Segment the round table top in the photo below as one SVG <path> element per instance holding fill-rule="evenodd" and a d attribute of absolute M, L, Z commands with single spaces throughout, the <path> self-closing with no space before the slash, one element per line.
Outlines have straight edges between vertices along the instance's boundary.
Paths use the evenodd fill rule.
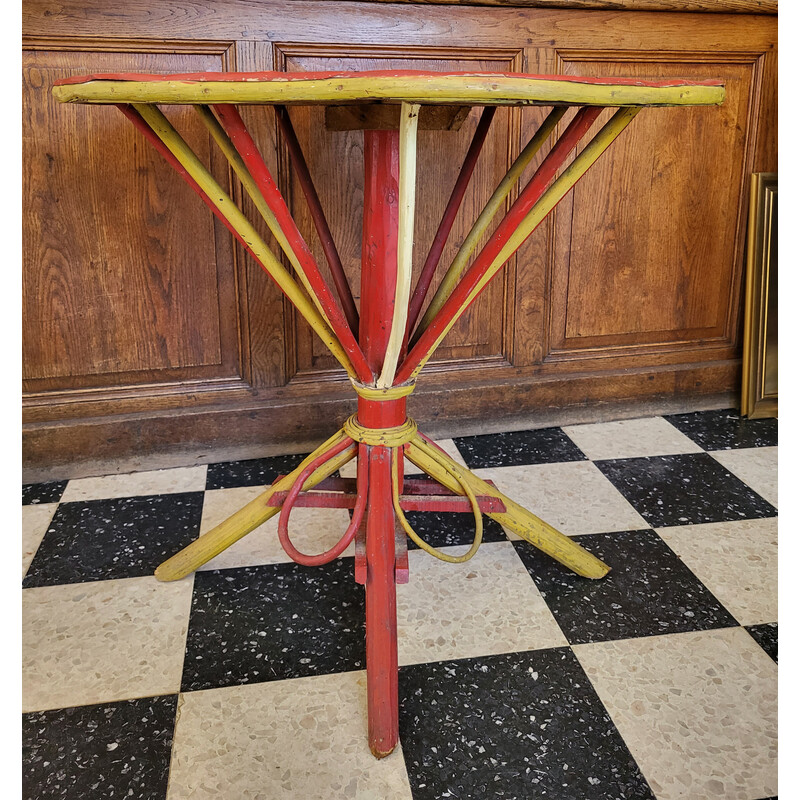
<path fill-rule="evenodd" d="M 57 81 L 53 88 L 53 95 L 62 102 L 103 103 L 212 104 L 218 103 L 350 105 L 354 103 L 504 105 L 686 106 L 722 104 L 725 94 L 724 83 L 718 80 L 693 81 L 676 79 L 655 82 L 629 78 L 608 78 L 560 75 L 534 75 L 515 73 L 392 71 L 382 71 L 214 73 L 196 73 L 165 75 L 125 73 L 94 74 L 70 77 Z"/>

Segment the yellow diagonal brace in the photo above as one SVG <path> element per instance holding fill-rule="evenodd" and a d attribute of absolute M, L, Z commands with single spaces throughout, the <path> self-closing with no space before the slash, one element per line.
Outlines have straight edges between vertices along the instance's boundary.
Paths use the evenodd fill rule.
<path fill-rule="evenodd" d="M 396 283 L 394 304 L 390 332 L 381 372 L 375 385 L 379 388 L 392 387 L 403 342 L 408 314 L 408 307 L 411 288 L 417 153 L 417 130 L 420 105 L 402 103 L 401 108 L 399 139 L 398 219 L 398 237 Z"/>
<path fill-rule="evenodd" d="M 180 579 L 190 574 L 281 511 L 281 505 L 269 506 L 269 501 L 277 492 L 288 491 L 308 464 L 346 438 L 344 431 L 339 429 L 336 434 L 305 458 L 297 468 L 271 486 L 267 490 L 217 526 L 201 536 L 185 548 L 160 565 L 155 572 L 155 577 L 162 581 L 172 581 Z M 303 486 L 303 490 L 309 490 L 331 475 L 356 455 L 358 445 L 354 444 L 321 466 L 308 477 Z"/>
<path fill-rule="evenodd" d="M 134 104 L 134 107 L 214 204 L 225 218 L 243 239 L 264 268 L 291 301 L 346 371 L 353 380 L 358 377 L 346 353 L 321 315 L 289 273 L 274 255 L 252 225 L 157 107 L 145 104 Z"/>
<path fill-rule="evenodd" d="M 534 230 L 620 134 L 641 109 L 637 107 L 620 108 L 590 142 L 545 192 L 518 226 L 478 283 L 449 323 L 440 334 L 410 376 L 409 380 L 414 380 L 447 334 L 476 297 Z"/>
<path fill-rule="evenodd" d="M 550 113 L 514 162 L 479 215 L 460 247 L 453 261 L 444 276 L 417 328 L 411 341 L 412 346 L 451 294 L 476 247 L 509 194 L 533 158 L 543 145 L 568 109 L 564 107 L 556 107 Z"/>
<path fill-rule="evenodd" d="M 607 574 L 610 568 L 596 557 L 581 547 L 576 542 L 536 516 L 464 467 L 455 463 L 446 454 L 437 451 L 434 458 L 432 454 L 433 447 L 419 435 L 407 445 L 405 455 L 413 463 L 437 481 L 456 494 L 464 495 L 464 490 L 456 479 L 440 465 L 439 460 L 449 461 L 458 470 L 462 480 L 468 483 L 474 494 L 499 498 L 505 505 L 506 513 L 488 512 L 488 516 L 524 539 L 577 574 L 587 578 L 598 579 Z"/>
<path fill-rule="evenodd" d="M 301 264 L 283 231 L 239 153 L 225 131 L 208 106 L 196 105 L 196 111 L 230 164 L 245 190 L 289 261 L 309 296 L 326 322 L 330 327 L 330 322 L 310 284 Z"/>

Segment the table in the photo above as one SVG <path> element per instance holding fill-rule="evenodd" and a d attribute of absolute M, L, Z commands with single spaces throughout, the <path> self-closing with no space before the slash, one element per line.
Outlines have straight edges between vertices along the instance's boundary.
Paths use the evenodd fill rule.
<path fill-rule="evenodd" d="M 661 81 L 485 73 L 436 73 L 413 71 L 305 73 L 207 73 L 176 75 L 99 74 L 67 78 L 53 86 L 53 95 L 62 102 L 114 104 L 178 172 L 282 290 L 345 370 L 358 398 L 357 412 L 329 439 L 253 501 L 159 566 L 155 577 L 166 582 L 185 577 L 270 518 L 279 514 L 278 535 L 285 552 L 297 563 L 313 566 L 331 562 L 355 540 L 355 579 L 366 586 L 366 651 L 369 747 L 378 759 L 391 753 L 398 741 L 398 681 L 395 584 L 409 581 L 406 535 L 425 551 L 445 561 L 460 563 L 472 558 L 481 543 L 484 513 L 584 578 L 601 579 L 609 568 L 573 541 L 455 461 L 417 428 L 406 412 L 406 399 L 414 390 L 418 376 L 444 337 L 492 278 L 644 106 L 716 105 L 724 102 L 725 90 L 720 81 Z M 364 204 L 360 304 L 357 308 L 287 109 L 289 105 L 325 105 L 328 128 L 364 130 Z M 552 109 L 517 157 L 470 230 L 426 308 L 426 300 L 445 245 L 496 110 L 499 105 L 541 105 Z M 416 286 L 412 287 L 417 128 L 453 128 L 475 106 L 483 107 L 480 118 Z M 332 275 L 333 291 L 326 281 L 236 107 L 243 104 L 272 104 Z M 291 269 L 284 265 L 158 107 L 170 104 L 192 104 L 280 247 Z M 352 508 L 352 520 L 338 543 L 323 554 L 303 554 L 292 544 L 288 524 L 294 506 Z M 407 510 L 472 512 L 476 527 L 473 545 L 459 557 L 435 549 L 419 537 L 404 516 Z M 477 248 L 529 165 L 573 106 L 576 110 L 481 249 Z M 617 109 L 570 161 L 570 157 L 606 108 Z M 352 458 L 358 459 L 356 480 L 331 477 Z M 430 477 L 423 479 L 403 478 L 405 457 Z"/>

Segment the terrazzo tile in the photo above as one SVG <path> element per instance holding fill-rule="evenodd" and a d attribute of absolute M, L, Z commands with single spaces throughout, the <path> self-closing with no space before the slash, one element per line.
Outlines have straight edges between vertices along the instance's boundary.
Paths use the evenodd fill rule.
<path fill-rule="evenodd" d="M 608 531 L 637 529 L 646 527 L 645 521 L 597 468 L 592 462 L 578 462 L 475 470 L 480 477 L 494 481 L 500 491 L 567 535 L 576 535 Z M 516 540 L 520 538 L 507 530 L 508 538 Z"/>
<path fill-rule="evenodd" d="M 567 642 L 510 542 L 482 545 L 474 557 L 463 564 L 445 563 L 419 550 L 409 554 L 410 583 L 397 586 L 398 647 L 399 663 L 407 664 L 561 646 Z M 451 555 L 461 555 L 465 548 L 448 547 L 443 551 Z"/>
<path fill-rule="evenodd" d="M 725 410 L 713 410 L 671 415 L 666 414 L 664 418 L 707 451 L 737 448 L 748 448 L 778 445 L 778 428 L 777 419 L 764 419 L 750 420 L 740 416 L 737 409 Z"/>
<path fill-rule="evenodd" d="M 541 429 L 453 438 L 453 441 L 461 453 L 467 466 L 471 469 L 481 468 L 504 467 L 585 460 L 586 456 L 560 428 Z"/>
<path fill-rule="evenodd" d="M 312 554 L 324 552 L 339 541 L 349 525 L 350 517 L 346 509 L 322 509 L 301 507 L 293 509 L 289 524 L 289 530 L 292 541 L 301 552 Z M 291 560 L 280 545 L 277 532 L 278 518 L 277 514 L 199 569 L 211 570 L 287 562 Z M 262 493 L 264 487 L 240 487 L 231 489 L 212 490 L 205 492 L 200 534 L 204 534 Z M 344 551 L 343 556 L 352 556 L 355 552 L 352 544 Z"/>
<path fill-rule="evenodd" d="M 22 507 L 22 576 L 24 577 L 29 566 L 46 532 L 57 507 L 57 502 L 37 505 L 28 505 Z"/>
<path fill-rule="evenodd" d="M 364 590 L 353 579 L 353 559 L 338 559 L 321 567 L 305 567 L 291 563 L 197 573 L 187 640 L 182 687 L 187 691 L 364 669 Z"/>
<path fill-rule="evenodd" d="M 59 501 L 68 481 L 56 481 L 41 483 L 22 485 L 22 504 L 25 505 L 45 503 L 54 503 Z"/>
<path fill-rule="evenodd" d="M 47 800 L 51 798 L 105 797 L 163 798 L 166 792 L 177 700 L 175 695 L 124 701 L 111 704 L 84 706 L 28 714 L 23 716 L 23 797 L 27 800 Z"/>
<path fill-rule="evenodd" d="M 70 480 L 61 499 L 61 503 L 80 501 L 158 495 L 171 493 L 200 492 L 204 491 L 206 482 L 206 465 L 190 467 L 160 470 L 75 479 Z"/>
<path fill-rule="evenodd" d="M 736 621 L 654 531 L 644 530 L 575 537 L 580 544 L 611 567 L 611 571 L 602 579 L 592 580 L 577 576 L 526 542 L 515 542 L 514 546 L 568 640 L 571 644 L 698 630 L 736 625 Z"/>
<path fill-rule="evenodd" d="M 437 548 L 461 545 L 469 546 L 473 543 L 475 532 L 475 520 L 472 513 L 452 512 L 409 512 L 405 514 L 410 525 L 422 539 Z M 482 542 L 487 543 L 508 541 L 501 525 L 486 515 L 483 515 L 483 529 Z M 419 549 L 411 538 L 406 538 L 409 551 Z"/>
<path fill-rule="evenodd" d="M 749 626 L 745 627 L 748 632 L 769 656 L 778 664 L 778 623 L 766 623 L 758 625 Z"/>
<path fill-rule="evenodd" d="M 777 447 L 763 447 L 710 452 L 711 456 L 770 503 L 777 508 L 778 502 L 778 456 Z"/>
<path fill-rule="evenodd" d="M 192 579 L 162 584 L 149 577 L 23 590 L 22 617 L 23 678 L 22 683 L 23 711 L 37 711 L 178 692 L 192 592 Z"/>
<path fill-rule="evenodd" d="M 60 504 L 27 572 L 22 586 L 31 587 L 142 576 L 151 574 L 160 563 L 196 539 L 201 517 L 203 492 L 142 497 L 90 501 Z"/>
<path fill-rule="evenodd" d="M 741 625 L 749 625 L 773 621 L 778 618 L 778 525 L 776 517 L 766 519 L 684 526 L 659 529 L 658 533 L 687 566 L 736 618 Z"/>
<path fill-rule="evenodd" d="M 597 467 L 652 527 L 670 527 L 685 524 L 697 524 L 768 517 L 777 515 L 776 509 L 706 453 L 602 461 L 594 462 Z"/>
<path fill-rule="evenodd" d="M 702 448 L 661 417 L 614 421 L 605 423 L 585 424 L 562 427 L 564 431 L 589 459 L 595 460 L 684 453 L 702 452 Z"/>
<path fill-rule="evenodd" d="M 213 463 L 208 465 L 207 470 L 206 489 L 219 489 L 246 486 L 265 486 L 270 485 L 276 480 L 278 476 L 288 474 L 297 467 L 308 454 L 307 453 L 238 461 Z"/>
<path fill-rule="evenodd" d="M 479 798 L 571 800 L 587 798 L 594 800 L 632 800 L 654 796 L 571 651 L 567 647 L 402 667 L 400 671 L 400 736 L 414 800 L 441 798 Z"/>
<path fill-rule="evenodd" d="M 722 798 L 729 800 L 749 800 L 777 793 L 777 668 L 742 627 L 726 629 L 574 646 L 574 651 L 659 800 Z"/>
<path fill-rule="evenodd" d="M 373 759 L 366 740 L 366 673 L 354 672 L 187 693 L 183 695 L 176 731 L 168 800 L 235 798 L 239 800 L 265 800 L 269 798 L 302 798 L 306 800 L 330 800 L 335 797 L 365 800 L 412 800 L 401 749 L 382 760 Z"/>

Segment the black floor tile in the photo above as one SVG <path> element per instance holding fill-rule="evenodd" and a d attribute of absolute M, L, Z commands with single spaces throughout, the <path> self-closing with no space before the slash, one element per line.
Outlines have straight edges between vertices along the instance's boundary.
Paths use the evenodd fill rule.
<path fill-rule="evenodd" d="M 622 739 L 571 650 L 560 648 L 407 666 L 400 669 L 400 732 L 404 757 L 414 800 L 453 798 L 479 798 L 571 800 L 630 800 L 654 797 Z"/>
<path fill-rule="evenodd" d="M 594 463 L 652 528 L 769 517 L 778 515 L 776 509 L 707 453 L 687 454 L 598 461 Z"/>
<path fill-rule="evenodd" d="M 573 441 L 559 428 L 542 429 L 454 438 L 455 443 L 469 468 L 473 469 L 480 468 L 527 465 L 584 460 L 587 458 Z"/>
<path fill-rule="evenodd" d="M 767 654 L 778 664 L 778 623 L 767 623 L 750 626 L 746 626 L 746 629 Z"/>
<path fill-rule="evenodd" d="M 22 485 L 22 505 L 49 503 L 53 503 L 59 501 L 67 485 L 67 481 L 51 482 Z"/>
<path fill-rule="evenodd" d="M 575 644 L 737 626 L 737 622 L 654 531 L 646 530 L 595 534 L 572 537 L 576 542 L 610 566 L 611 570 L 603 579 L 593 580 L 577 576 L 526 542 L 514 541 L 514 546 L 569 642 Z"/>
<path fill-rule="evenodd" d="M 60 504 L 33 559 L 22 586 L 29 587 L 134 577 L 150 575 L 160 563 L 191 543 L 198 535 L 202 511 L 203 492 L 190 492 L 141 497 L 76 502 Z"/>
<path fill-rule="evenodd" d="M 776 446 L 778 442 L 778 431 L 777 418 L 750 420 L 740 416 L 736 409 L 725 409 L 664 416 L 666 419 L 692 440 L 706 450 L 724 450 L 738 448 L 749 448 L 767 446 Z"/>
<path fill-rule="evenodd" d="M 354 580 L 353 558 L 342 558 L 321 567 L 306 567 L 290 563 L 196 573 L 181 688 L 187 691 L 365 669 L 364 590 Z"/>
<path fill-rule="evenodd" d="M 287 474 L 294 470 L 307 456 L 307 454 L 288 455 L 249 460 L 209 464 L 207 471 L 206 489 L 218 489 L 248 486 L 266 486 L 272 484 L 278 476 Z"/>
<path fill-rule="evenodd" d="M 176 695 L 171 695 L 23 714 L 23 799 L 36 800 L 87 798 L 142 798 L 163 800 L 166 794 L 176 709 Z"/>
<path fill-rule="evenodd" d="M 406 512 L 406 517 L 411 526 L 420 537 L 435 548 L 459 545 L 469 545 L 473 542 L 475 531 L 475 519 L 472 513 L 448 512 Z M 482 542 L 495 542 L 508 541 L 501 525 L 486 515 L 483 515 L 483 533 Z M 407 537 L 408 550 L 418 549 L 417 545 Z"/>

